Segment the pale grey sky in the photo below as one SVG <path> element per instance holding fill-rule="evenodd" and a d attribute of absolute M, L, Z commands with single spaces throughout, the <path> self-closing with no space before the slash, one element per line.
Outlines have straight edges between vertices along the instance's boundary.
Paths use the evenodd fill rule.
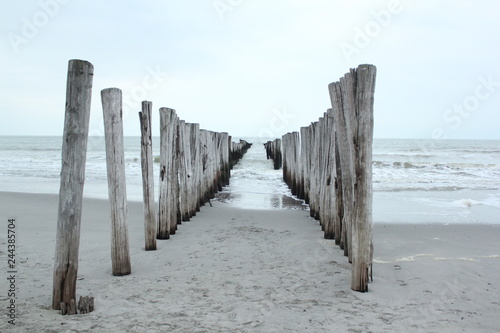
<path fill-rule="evenodd" d="M 218 131 L 226 131 L 235 136 L 280 136 L 315 121 L 330 106 L 327 85 L 342 76 L 351 68 L 363 63 L 375 64 L 378 69 L 375 103 L 375 138 L 461 138 L 500 139 L 500 22 L 500 2 L 493 0 L 371 0 L 367 1 L 325 0 L 193 0 L 104 1 L 64 0 L 12 1 L 0 0 L 0 62 L 2 67 L 0 81 L 0 135 L 61 135 L 64 116 L 67 62 L 72 58 L 89 60 L 95 67 L 90 135 L 103 135 L 100 90 L 110 87 L 122 88 L 124 95 L 125 135 L 139 135 L 138 111 L 142 100 L 152 100 L 155 112 L 153 120 L 157 136 L 159 106 L 175 108 L 181 119 L 202 124 L 202 128 Z"/>

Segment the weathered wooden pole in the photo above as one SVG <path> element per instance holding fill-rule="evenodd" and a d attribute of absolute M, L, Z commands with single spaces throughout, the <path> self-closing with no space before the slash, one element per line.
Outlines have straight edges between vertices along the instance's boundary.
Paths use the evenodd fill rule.
<path fill-rule="evenodd" d="M 300 149 L 300 136 L 299 132 L 295 131 L 292 132 L 293 148 L 293 186 L 292 193 L 297 196 L 300 195 L 302 185 L 300 181 L 300 174 L 301 170 L 300 157 L 301 152 Z"/>
<path fill-rule="evenodd" d="M 212 162 L 210 154 L 210 150 L 209 133 L 207 130 L 201 129 L 200 132 L 200 147 L 201 177 L 200 181 L 201 193 L 199 200 L 199 206 L 203 206 L 207 202 L 209 198 L 209 186 L 208 175 L 210 172 Z"/>
<path fill-rule="evenodd" d="M 342 194 L 342 176 L 340 156 L 338 139 L 337 138 L 337 130 L 336 130 L 338 122 L 334 116 L 333 121 L 333 129 L 335 137 L 335 171 L 335 209 L 334 226 L 335 242 L 337 246 L 338 244 L 342 250 L 344 247 L 345 228 L 343 226 L 344 212 L 344 208 Z M 331 109 L 332 114 L 333 113 L 333 109 Z"/>
<path fill-rule="evenodd" d="M 174 194 L 172 199 L 174 203 L 175 211 L 175 218 L 171 224 L 170 234 L 175 234 L 179 224 L 183 223 L 182 222 L 180 203 L 180 185 L 179 181 L 180 159 L 180 145 L 179 130 L 180 120 L 176 113 L 173 122 L 174 120 L 174 131 L 173 136 L 174 136 L 172 156 L 172 162 L 173 174 L 172 172 L 173 180 L 172 178 L 173 192 Z"/>
<path fill-rule="evenodd" d="M 275 170 L 279 170 L 281 168 L 282 164 L 282 157 L 281 144 L 282 140 L 280 139 L 275 139 L 273 142 L 273 156 L 274 168 Z"/>
<path fill-rule="evenodd" d="M 310 194 L 309 196 L 310 188 L 310 170 L 311 166 L 310 149 L 310 134 L 311 130 L 309 125 L 308 127 L 300 127 L 301 147 L 301 165 L 302 163 L 301 177 L 303 180 L 303 184 L 304 190 L 302 200 L 303 198 L 308 205 L 310 201 Z"/>
<path fill-rule="evenodd" d="M 322 231 L 325 231 L 326 221 L 326 216 L 328 212 L 325 206 L 326 202 L 326 193 L 327 187 L 325 179 L 328 168 L 327 155 L 327 142 L 325 142 L 326 122 L 325 117 L 320 117 L 318 123 L 318 163 L 318 186 L 318 204 L 319 210 L 318 214 L 321 228 L 322 226 Z"/>
<path fill-rule="evenodd" d="M 333 125 L 333 112 L 330 108 L 323 118 L 321 132 L 321 139 L 322 145 L 321 150 L 323 151 L 322 160 L 321 190 L 320 213 L 320 218 L 324 231 L 324 235 L 325 239 L 334 239 L 334 220 L 336 216 L 335 183 L 336 168 L 335 161 L 335 133 Z"/>
<path fill-rule="evenodd" d="M 282 153 L 283 163 L 282 167 L 283 179 L 290 189 L 291 188 L 290 175 L 290 167 L 291 169 L 290 160 L 290 147 L 289 145 L 290 133 L 287 133 L 282 136 Z"/>
<path fill-rule="evenodd" d="M 212 148 L 212 157 L 214 161 L 213 170 L 212 172 L 211 200 L 219 190 L 220 181 L 221 175 L 221 163 L 220 165 L 221 159 L 220 152 L 219 139 L 220 133 L 216 132 L 211 132 Z"/>
<path fill-rule="evenodd" d="M 121 276 L 131 274 L 131 269 L 128 234 L 126 185 L 125 168 L 122 109 L 122 93 L 120 89 L 116 88 L 109 88 L 101 91 L 103 111 L 107 166 L 108 186 L 108 190 L 110 205 L 110 214 L 112 230 L 112 246 L 111 250 L 112 268 L 112 274 L 115 276 Z"/>
<path fill-rule="evenodd" d="M 319 121 L 311 123 L 311 139 L 310 154 L 311 162 L 310 175 L 311 179 L 310 184 L 310 216 L 316 219 L 319 219 L 319 202 L 320 186 L 319 181 L 320 165 L 319 167 L 320 160 L 320 156 L 321 152 L 319 148 L 320 143 L 319 136 Z"/>
<path fill-rule="evenodd" d="M 178 199 L 176 191 L 177 187 L 178 177 L 176 166 L 176 161 L 174 161 L 174 151 L 176 148 L 176 139 L 175 135 L 177 125 L 176 121 L 177 117 L 174 109 L 166 108 L 160 108 L 160 185 L 157 239 L 169 239 L 170 235 L 177 225 L 177 215 Z"/>
<path fill-rule="evenodd" d="M 70 60 L 68 66 L 64 128 L 62 150 L 62 162 L 57 225 L 57 229 L 53 283 L 52 308 L 56 310 L 61 309 L 61 303 L 68 307 L 71 300 L 76 300 L 76 286 L 79 258 L 80 228 L 81 224 L 83 191 L 85 176 L 85 167 L 89 126 L 92 87 L 94 67 L 91 63 L 81 60 Z"/>
<path fill-rule="evenodd" d="M 349 255 L 352 235 L 351 228 L 353 218 L 354 206 L 354 188 L 355 180 L 354 157 L 354 143 L 352 139 L 352 123 L 346 106 L 347 102 L 343 101 L 343 96 L 340 82 L 336 82 L 329 85 L 329 89 L 333 111 L 336 117 L 335 128 L 337 136 L 337 146 L 339 151 L 341 174 L 343 214 L 343 219 L 342 232 L 344 255 L 349 256 L 349 262 L 352 261 Z"/>
<path fill-rule="evenodd" d="M 152 102 L 144 101 L 142 103 L 142 112 L 139 112 L 141 131 L 141 161 L 142 173 L 143 195 L 144 226 L 145 234 L 145 251 L 156 250 L 156 220 L 155 207 L 154 190 L 153 159 L 152 146 L 151 123 Z"/>
<path fill-rule="evenodd" d="M 351 288 L 356 291 L 364 292 L 368 291 L 369 276 L 370 276 L 369 269 L 372 263 L 372 230 L 373 226 L 372 209 L 372 155 L 373 133 L 373 114 L 376 67 L 372 65 L 359 65 L 356 71 L 356 86 L 355 95 L 356 101 L 357 135 L 356 140 L 357 144 L 356 157 L 356 199 L 355 203 L 356 209 L 354 222 L 352 228 L 352 247 L 353 257 L 352 279 Z"/>
<path fill-rule="evenodd" d="M 179 198 L 180 202 L 181 222 L 190 221 L 189 210 L 189 197 L 188 193 L 189 189 L 188 166 L 188 159 L 190 152 L 189 139 L 188 137 L 189 133 L 189 129 L 186 125 L 184 120 L 180 120 L 178 128 L 179 146 L 178 163 L 179 173 L 179 180 L 180 192 Z"/>
<path fill-rule="evenodd" d="M 223 132 L 218 134 L 218 148 L 220 160 L 220 167 L 219 165 L 220 173 L 220 178 L 218 184 L 218 190 L 221 191 L 223 187 L 229 184 L 230 171 L 229 166 L 229 139 L 228 141 L 229 136 L 227 132 Z"/>
<path fill-rule="evenodd" d="M 190 124 L 191 128 L 190 146 L 191 156 L 191 179 L 192 185 L 190 191 L 191 213 L 192 217 L 196 215 L 196 212 L 200 211 L 201 186 L 202 172 L 202 158 L 200 145 L 200 128 L 199 124 L 193 123 L 195 124 Z"/>

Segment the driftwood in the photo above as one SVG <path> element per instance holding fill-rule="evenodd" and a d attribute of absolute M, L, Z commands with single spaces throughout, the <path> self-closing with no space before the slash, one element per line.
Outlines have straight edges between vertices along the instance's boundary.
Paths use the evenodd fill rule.
<path fill-rule="evenodd" d="M 66 97 L 66 104 L 62 151 L 62 162 L 57 223 L 57 231 L 53 280 L 52 309 L 60 310 L 62 304 L 69 304 L 70 300 L 76 298 L 76 283 L 79 259 L 80 227 L 81 223 L 83 190 L 85 175 L 85 166 L 89 126 L 92 82 L 94 69 L 91 63 L 81 60 L 70 60 L 68 66 Z"/>

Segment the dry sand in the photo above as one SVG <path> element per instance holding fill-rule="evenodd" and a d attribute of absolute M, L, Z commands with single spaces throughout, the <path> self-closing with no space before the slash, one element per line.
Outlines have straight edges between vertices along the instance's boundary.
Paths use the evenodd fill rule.
<path fill-rule="evenodd" d="M 170 240 L 158 241 L 158 251 L 143 251 L 142 203 L 129 203 L 129 225 L 132 275 L 114 278 L 111 274 L 110 251 L 110 227 L 107 201 L 86 199 L 84 203 L 77 294 L 95 296 L 95 312 L 86 315 L 64 316 L 50 309 L 57 208 L 57 196 L 51 195 L 0 193 L 0 209 L 3 222 L 0 233 L 0 305 L 5 309 L 7 305 L 7 261 L 6 226 L 8 217 L 15 217 L 17 226 L 17 310 L 16 327 L 8 324 L 6 315 L 0 319 L 0 332 L 318 332 L 497 332 L 500 325 L 500 292 L 496 281 L 500 273 L 500 225 L 417 225 L 375 224 L 375 249 L 374 281 L 366 294 L 350 291 L 350 267 L 340 249 L 329 240 L 324 240 L 318 223 L 308 217 L 308 211 L 276 210 L 246 210 L 233 208 L 220 202 L 213 202 L 214 207 L 203 207 L 200 213 L 189 222 L 183 223 Z"/>

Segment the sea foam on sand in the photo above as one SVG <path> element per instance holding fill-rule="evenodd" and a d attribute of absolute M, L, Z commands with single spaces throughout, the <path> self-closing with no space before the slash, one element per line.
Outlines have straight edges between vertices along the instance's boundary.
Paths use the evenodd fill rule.
<path fill-rule="evenodd" d="M 121 277 L 111 276 L 110 241 L 110 225 L 107 200 L 84 199 L 77 295 L 95 296 L 95 311 L 86 315 L 63 316 L 50 308 L 51 300 L 57 213 L 57 196 L 15 193 L 0 193 L 0 205 L 3 219 L 15 217 L 17 228 L 17 326 L 8 325 L 6 315 L 0 321 L 0 332 L 223 332 L 494 332 L 500 325 L 500 294 L 497 282 L 500 272 L 500 225 L 406 225 L 377 223 L 374 230 L 375 262 L 373 270 L 374 282 L 369 284 L 369 293 L 357 293 L 350 290 L 350 264 L 333 241 L 324 239 L 318 222 L 309 218 L 306 210 L 248 210 L 235 208 L 220 202 L 213 202 L 214 207 L 204 207 L 191 221 L 183 223 L 170 240 L 158 241 L 158 251 L 144 251 L 142 203 L 129 203 L 129 226 L 132 274 Z M 0 233 L 0 268 L 3 275 L 0 279 L 0 303 L 6 308 L 7 237 L 5 223 Z"/>

